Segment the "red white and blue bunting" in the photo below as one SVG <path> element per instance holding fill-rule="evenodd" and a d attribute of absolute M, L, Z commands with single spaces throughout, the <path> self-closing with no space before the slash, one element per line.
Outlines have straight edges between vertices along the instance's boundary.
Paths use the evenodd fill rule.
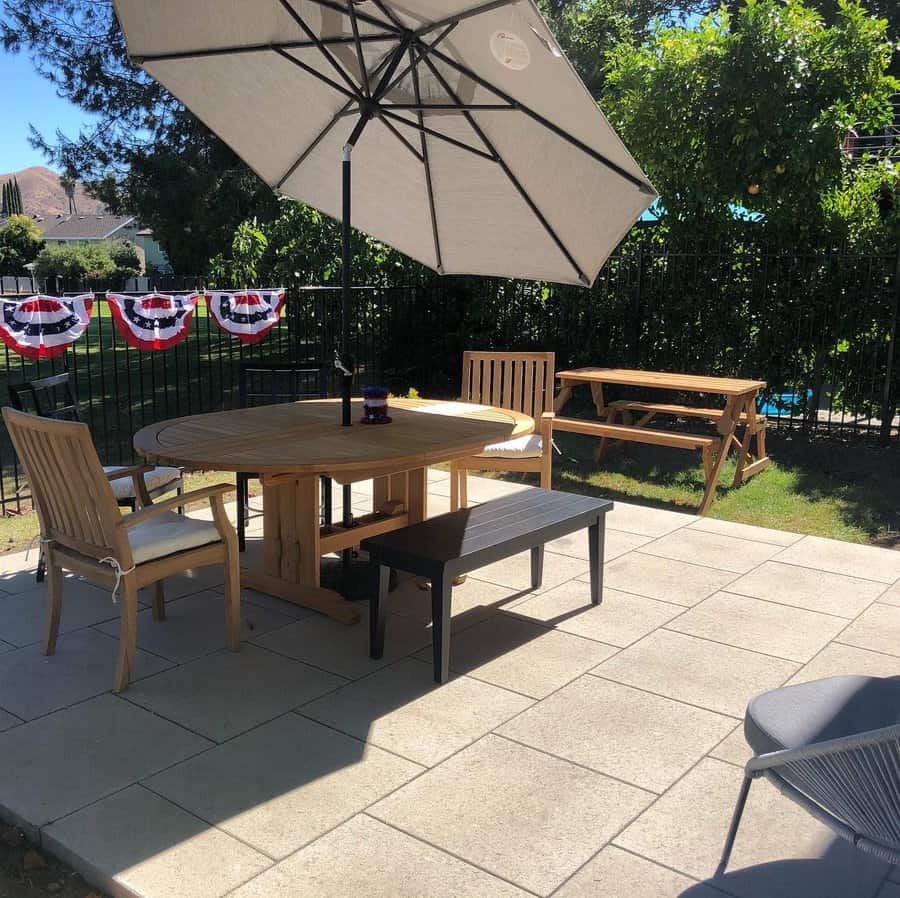
<path fill-rule="evenodd" d="M 107 296 L 110 309 L 123 339 L 130 346 L 146 351 L 167 349 L 187 338 L 191 320 L 198 298 L 196 293 L 186 296 L 176 296 L 154 293 L 139 297 L 131 297 L 109 292 Z"/>
<path fill-rule="evenodd" d="M 50 359 L 60 355 L 86 330 L 91 318 L 94 298 L 93 294 L 86 294 L 70 298 L 58 298 L 42 295 L 33 296 L 23 300 L 2 300 L 2 317 L 0 321 L 0 338 L 12 350 L 30 360 Z"/>
<path fill-rule="evenodd" d="M 255 343 L 264 338 L 279 321 L 285 293 L 283 288 L 277 289 L 255 289 L 237 292 L 210 291 L 205 294 L 209 312 L 218 327 L 230 335 L 246 343 Z"/>

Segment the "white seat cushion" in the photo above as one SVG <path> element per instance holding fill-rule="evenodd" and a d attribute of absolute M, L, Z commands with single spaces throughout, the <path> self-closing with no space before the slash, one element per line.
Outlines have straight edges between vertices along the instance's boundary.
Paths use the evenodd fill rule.
<path fill-rule="evenodd" d="M 143 474 L 147 489 L 151 492 L 164 485 L 178 480 L 183 476 L 179 468 L 159 466 Z M 109 481 L 116 500 L 135 498 L 133 478 L 128 476 Z M 107 473 L 119 470 L 124 466 L 119 465 L 115 466 L 104 466 L 103 470 Z"/>
<path fill-rule="evenodd" d="M 212 522 L 191 518 L 171 512 L 163 512 L 128 529 L 128 538 L 131 546 L 134 563 L 139 564 L 189 549 L 220 541 L 218 530 Z"/>
<path fill-rule="evenodd" d="M 522 458 L 540 458 L 542 454 L 542 439 L 540 435 L 530 434 L 487 446 L 478 457 L 495 458 L 507 458 L 511 459 Z"/>

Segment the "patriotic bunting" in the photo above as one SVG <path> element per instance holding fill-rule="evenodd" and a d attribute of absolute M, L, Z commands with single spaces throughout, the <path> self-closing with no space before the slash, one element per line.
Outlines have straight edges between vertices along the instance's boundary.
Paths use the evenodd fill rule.
<path fill-rule="evenodd" d="M 168 349 L 186 338 L 198 298 L 196 293 L 186 296 L 174 296 L 155 293 L 139 297 L 131 297 L 109 292 L 107 299 L 121 336 L 128 345 L 146 351 Z"/>
<path fill-rule="evenodd" d="M 49 359 L 61 355 L 85 330 L 90 322 L 94 298 L 93 294 L 86 294 L 71 298 L 57 298 L 41 295 L 34 296 L 24 300 L 2 300 L 2 319 L 0 323 L 0 338 L 12 350 L 30 360 Z"/>
<path fill-rule="evenodd" d="M 279 320 L 284 297 L 284 288 L 271 290 L 251 290 L 239 292 L 210 291 L 205 294 L 209 312 L 220 329 L 246 343 L 254 343 L 259 341 L 269 333 Z"/>

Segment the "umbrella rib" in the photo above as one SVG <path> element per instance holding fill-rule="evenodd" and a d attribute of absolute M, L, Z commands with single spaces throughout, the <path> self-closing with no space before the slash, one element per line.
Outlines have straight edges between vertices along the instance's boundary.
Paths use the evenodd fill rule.
<path fill-rule="evenodd" d="M 515 105 L 523 113 L 546 128 L 633 184 L 646 194 L 656 196 L 656 192 L 651 186 L 552 122 L 507 94 L 465 66 L 435 48 L 432 53 L 443 62 L 505 101 Z"/>
<path fill-rule="evenodd" d="M 276 47 L 286 50 L 295 49 L 308 49 L 317 46 L 312 40 L 299 40 L 283 42 L 263 44 L 229 46 L 218 48 L 207 48 L 131 57 L 129 58 L 140 66 L 147 62 L 152 62 L 211 57 L 266 51 L 270 50 Z M 360 40 L 364 43 L 383 42 L 387 40 L 396 40 L 396 35 L 392 33 L 377 35 L 361 35 Z M 328 45 L 334 44 L 341 45 L 353 42 L 353 37 L 341 36 L 321 39 L 322 43 Z"/>
<path fill-rule="evenodd" d="M 515 175 L 484 132 L 475 120 L 470 112 L 464 110 L 463 115 L 505 174 L 550 237 L 575 271 L 580 281 L 586 286 L 590 286 L 590 281 L 578 264 L 562 240 Z M 430 58 L 426 58 L 425 62 L 450 97 L 456 102 L 460 102 L 458 96 Z"/>
<path fill-rule="evenodd" d="M 464 142 L 451 137 L 424 125 L 392 113 L 382 107 L 379 113 L 381 117 L 388 118 L 413 128 L 424 134 L 426 134 L 491 162 L 497 162 L 496 156 L 472 146 Z"/>
<path fill-rule="evenodd" d="M 422 157 L 425 173 L 426 186 L 435 252 L 436 268 L 439 274 L 443 272 L 443 263 L 437 224 L 433 189 L 431 168 L 425 132 L 420 130 L 420 142 Z M 410 48 L 409 53 L 412 65 L 412 78 L 416 102 L 421 104 L 421 96 L 415 50 Z M 424 129 L 424 116 L 421 110 L 418 110 L 417 117 L 420 127 Z"/>
<path fill-rule="evenodd" d="M 418 37 L 452 22 L 456 24 L 466 19 L 501 8 L 505 6 L 514 4 L 518 0 L 491 0 L 491 2 L 475 7 L 426 25 L 422 26 L 415 31 L 416 36 Z"/>
<path fill-rule="evenodd" d="M 381 108 L 402 111 L 446 111 L 462 113 L 468 111 L 516 111 L 518 107 L 507 104 L 463 104 L 441 103 L 393 103 Z"/>
<path fill-rule="evenodd" d="M 348 0 L 348 12 L 350 17 L 354 40 L 362 81 L 362 87 L 367 98 L 371 95 L 368 73 L 364 58 L 362 44 L 357 20 L 354 8 L 354 0 Z"/>
<path fill-rule="evenodd" d="M 289 0 L 279 0 L 280 5 L 284 8 L 295 22 L 315 45 L 320 52 L 348 86 L 354 96 L 361 96 L 359 87 L 333 55 L 328 48 L 314 32 L 299 13 L 294 9 Z"/>
<path fill-rule="evenodd" d="M 406 29 L 398 27 L 390 22 L 386 22 L 360 10 L 356 10 L 356 15 L 359 20 L 378 27 L 386 29 L 394 33 L 395 37 Z M 309 0 L 311 2 L 338 12 L 346 16 L 348 12 L 347 8 L 334 0 Z"/>
<path fill-rule="evenodd" d="M 393 124 L 384 117 L 378 118 L 382 123 L 410 152 L 414 156 L 418 162 L 423 163 L 424 159 L 420 153 L 398 130 Z"/>
<path fill-rule="evenodd" d="M 288 61 L 305 71 L 350 99 L 354 101 L 362 99 L 357 93 L 352 92 L 341 85 L 337 82 L 321 73 L 311 66 L 288 53 L 277 46 L 273 46 L 271 49 Z"/>
<path fill-rule="evenodd" d="M 396 28 L 402 32 L 408 31 L 406 27 L 396 14 L 391 11 L 381 0 L 373 0 L 373 2 L 378 9 L 385 15 Z"/>
<path fill-rule="evenodd" d="M 456 23 L 451 23 L 435 40 L 424 49 L 417 48 L 412 50 L 411 55 L 412 62 L 403 69 L 400 74 L 395 76 L 385 89 L 381 92 L 381 96 L 387 95 L 393 87 L 400 83 L 406 75 L 415 69 L 424 57 L 447 37 L 453 30 L 456 26 Z M 418 51 L 418 58 L 414 57 L 413 54 Z"/>

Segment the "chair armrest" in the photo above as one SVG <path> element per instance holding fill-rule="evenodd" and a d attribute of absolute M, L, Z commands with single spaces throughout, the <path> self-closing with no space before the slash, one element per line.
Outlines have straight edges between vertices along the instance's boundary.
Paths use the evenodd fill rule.
<path fill-rule="evenodd" d="M 110 481 L 127 477 L 132 479 L 135 496 L 141 507 L 146 507 L 151 505 L 152 501 L 144 479 L 144 474 L 153 470 L 153 466 L 145 464 L 140 464 L 117 469 L 106 473 L 107 480 Z"/>
<path fill-rule="evenodd" d="M 235 485 L 223 483 L 206 487 L 176 496 L 155 504 L 150 505 L 138 511 L 123 516 L 117 526 L 128 528 L 144 521 L 158 514 L 194 501 L 209 499 L 235 491 Z"/>
<path fill-rule="evenodd" d="M 543 412 L 540 419 L 539 426 L 541 435 L 544 439 L 548 439 L 552 438 L 552 429 L 555 416 L 555 412 Z"/>

